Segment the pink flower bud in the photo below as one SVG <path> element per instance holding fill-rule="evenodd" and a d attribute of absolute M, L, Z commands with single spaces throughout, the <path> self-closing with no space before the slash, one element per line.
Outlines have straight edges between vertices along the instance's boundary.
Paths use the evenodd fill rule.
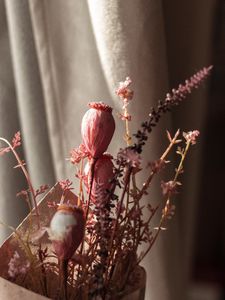
<path fill-rule="evenodd" d="M 115 123 L 114 119 L 112 115 L 112 108 L 105 104 L 101 102 L 91 102 L 89 105 L 90 109 L 87 111 L 83 117 L 81 127 L 81 132 L 83 140 L 83 143 L 93 159 L 94 158 L 98 158 L 106 151 L 114 133 L 115 129 Z"/>
<path fill-rule="evenodd" d="M 100 157 L 97 161 L 95 165 L 94 172 L 94 177 L 93 181 L 91 195 L 91 199 L 95 204 L 97 200 L 101 201 L 101 197 L 107 197 L 107 190 L 108 190 L 112 189 L 113 185 L 111 181 L 113 179 L 114 175 L 112 159 L 112 156 L 108 154 L 104 154 L 104 155 Z M 90 160 L 86 165 L 84 169 L 84 175 L 85 173 L 84 181 L 87 188 L 88 193 L 90 189 L 91 173 L 91 166 L 92 162 Z"/>
<path fill-rule="evenodd" d="M 76 250 L 79 246 L 82 240 L 84 235 L 85 221 L 82 209 L 77 207 L 64 204 L 59 206 L 57 211 L 51 220 L 50 227 L 48 231 L 50 240 L 51 239 L 54 251 L 60 260 L 66 260 L 71 258 Z"/>

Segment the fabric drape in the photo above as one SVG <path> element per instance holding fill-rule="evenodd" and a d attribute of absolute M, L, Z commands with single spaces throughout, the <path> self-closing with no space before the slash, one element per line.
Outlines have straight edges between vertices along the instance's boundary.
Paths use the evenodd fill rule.
<path fill-rule="evenodd" d="M 35 187 L 45 183 L 52 185 L 58 180 L 67 178 L 74 179 L 74 168 L 65 160 L 69 155 L 69 150 L 81 142 L 80 121 L 89 101 L 96 100 L 106 102 L 119 110 L 122 105 L 114 93 L 117 83 L 129 75 L 134 82 L 135 98 L 130 106 L 133 119 L 132 132 L 136 130 L 142 120 L 147 118 L 150 107 L 162 99 L 171 85 L 175 86 L 198 69 L 210 63 L 211 32 L 216 1 L 189 1 L 184 4 L 176 0 L 171 1 L 127 0 L 120 1 L 94 0 L 83 1 L 69 0 L 19 0 L 0 0 L 0 24 L 0 135 L 10 139 L 17 130 L 22 130 L 24 155 Z M 167 233 L 161 236 L 150 255 L 143 261 L 148 274 L 147 281 L 146 300 L 177 300 L 184 299 L 191 260 L 194 224 L 201 150 L 201 145 L 194 152 L 186 172 L 182 199 L 177 206 L 177 213 Z M 165 116 L 159 126 L 152 135 L 144 154 L 145 161 L 153 160 L 159 157 L 166 144 L 165 129 L 174 131 L 178 127 L 185 131 L 203 127 L 207 96 L 207 91 L 205 87 L 173 114 Z M 1 205 L 0 218 L 6 222 L 15 226 L 26 212 L 25 205 L 14 197 L 25 184 L 19 172 L 11 169 L 15 160 L 8 154 L 6 158 L 0 157 L 0 181 Z M 118 120 L 117 131 L 109 151 L 115 154 L 119 145 L 123 146 L 123 124 Z M 154 188 L 150 196 L 154 204 L 161 197 L 159 189 Z M 1 238 L 5 238 L 6 232 L 1 231 Z M 139 183 L 144 182 L 144 175 Z"/>

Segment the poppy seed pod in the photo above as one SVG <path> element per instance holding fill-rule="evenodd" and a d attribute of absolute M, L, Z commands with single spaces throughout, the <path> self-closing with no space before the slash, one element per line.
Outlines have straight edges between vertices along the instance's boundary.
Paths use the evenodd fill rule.
<path fill-rule="evenodd" d="M 92 158 L 97 159 L 106 151 L 114 133 L 115 129 L 115 123 L 114 119 L 112 115 L 112 108 L 105 104 L 101 102 L 92 102 L 88 104 L 90 108 L 83 117 L 81 125 L 81 132 L 83 140 L 83 143 L 88 151 Z"/>
<path fill-rule="evenodd" d="M 113 185 L 111 181 L 112 180 L 114 176 L 114 172 L 113 170 L 114 166 L 112 162 L 112 156 L 108 154 L 103 154 L 97 161 L 94 168 L 94 175 L 91 193 L 91 200 L 95 203 L 103 197 L 105 198 L 106 196 L 107 190 L 108 190 L 112 189 Z M 84 169 L 84 182 L 88 192 L 89 192 L 90 188 L 91 174 L 91 161 L 88 161 Z"/>
<path fill-rule="evenodd" d="M 85 221 L 82 209 L 77 207 L 71 206 L 63 204 L 58 207 L 57 211 L 54 215 L 51 221 L 49 230 L 48 231 L 50 240 L 52 241 L 53 248 L 59 260 L 67 260 L 71 258 L 76 250 L 79 246 L 82 240 L 84 235 Z"/>

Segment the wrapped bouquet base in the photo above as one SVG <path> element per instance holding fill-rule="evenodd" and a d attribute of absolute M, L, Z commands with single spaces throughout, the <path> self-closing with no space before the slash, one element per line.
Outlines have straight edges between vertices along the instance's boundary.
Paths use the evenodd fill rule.
<path fill-rule="evenodd" d="M 30 222 L 34 221 L 36 217 L 34 209 L 24 220 L 12 234 L 3 244 L 0 248 L 0 299 L 9 300 L 31 300 L 38 300 L 57 299 L 59 292 L 59 275 L 53 268 L 47 272 L 46 277 L 47 286 L 45 287 L 43 281 L 38 279 L 44 277 L 37 275 L 33 278 L 26 274 L 21 274 L 13 283 L 9 275 L 9 265 L 13 255 L 18 254 L 18 264 L 13 267 L 20 269 L 26 264 L 27 258 L 27 254 L 22 243 L 28 235 L 32 237 L 33 243 L 32 247 L 34 252 L 38 245 L 36 241 L 42 234 L 37 228 L 33 227 L 30 233 Z M 117 294 L 113 295 L 111 299 L 132 300 L 144 300 L 146 277 L 146 272 L 142 267 L 138 266 L 135 271 L 135 282 L 131 285 L 129 284 L 125 285 L 124 289 Z M 49 226 L 49 222 L 54 214 L 54 210 L 49 209 L 49 205 L 59 203 L 63 193 L 63 191 L 60 184 L 56 184 L 45 196 L 39 203 L 38 206 L 40 216 L 41 227 L 45 228 Z M 76 205 L 77 197 L 71 191 L 67 191 L 64 198 L 71 204 Z M 45 233 L 41 238 L 42 248 L 45 249 L 51 250 L 52 245 Z M 73 289 L 68 284 L 68 299 L 73 299 Z M 35 273 L 41 272 L 40 266 L 36 265 Z M 48 295 L 48 298 L 42 295 L 43 292 Z M 52 262 L 49 257 L 49 262 Z M 15 272 L 20 271 L 15 269 Z"/>
<path fill-rule="evenodd" d="M 62 195 L 62 190 L 59 184 L 52 188 L 44 198 L 39 202 L 38 207 L 39 212 L 40 228 L 38 228 L 36 220 L 37 217 L 34 210 L 30 213 L 12 234 L 3 244 L 0 249 L 0 276 L 7 280 L 13 281 L 14 289 L 22 290 L 24 294 L 26 292 L 18 286 L 18 285 L 33 291 L 38 294 L 46 294 L 53 298 L 57 292 L 57 287 L 58 285 L 57 274 L 52 266 L 45 275 L 47 280 L 43 280 L 44 276 L 39 276 L 42 271 L 39 261 L 33 261 L 32 266 L 28 265 L 29 250 L 26 246 L 26 238 L 31 240 L 30 250 L 36 252 L 36 250 L 39 246 L 39 238 L 41 238 L 41 248 L 44 252 L 47 249 L 51 249 L 52 246 L 46 234 L 43 233 L 43 237 L 41 231 L 45 229 L 49 225 L 49 221 L 54 213 L 54 209 L 49 209 L 49 204 L 53 202 L 57 204 L 60 200 Z M 75 204 L 76 198 L 72 192 L 68 191 L 66 196 L 69 197 L 71 203 Z M 28 273 L 20 269 L 26 268 L 26 266 L 31 267 L 33 272 Z M 12 275 L 10 272 L 10 261 L 12 261 L 12 257 L 14 257 L 14 264 L 11 269 Z M 4 293 L 7 293 L 8 286 L 5 281 Z M 3 298 L 1 294 L 2 290 L 0 290 L 0 299 L 6 299 L 8 298 Z M 51 264 L 55 263 L 49 258 Z M 14 280 L 11 278 L 13 277 L 17 278 Z M 19 274 L 19 276 L 12 276 Z M 36 296 L 38 300 L 39 295 Z M 17 297 L 16 293 L 14 297 Z M 41 295 L 39 299 L 42 299 Z M 53 256 L 52 260 L 54 260 Z"/>
<path fill-rule="evenodd" d="M 28 290 L 22 287 L 12 283 L 5 279 L 0 277 L 0 299 L 9 300 L 45 300 L 50 299 L 45 297 Z"/>

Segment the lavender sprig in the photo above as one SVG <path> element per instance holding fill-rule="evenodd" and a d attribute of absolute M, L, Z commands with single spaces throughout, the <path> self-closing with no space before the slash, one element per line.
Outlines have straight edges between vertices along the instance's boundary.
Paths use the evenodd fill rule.
<path fill-rule="evenodd" d="M 180 104 L 193 90 L 198 88 L 201 83 L 209 76 L 212 66 L 209 66 L 202 69 L 185 81 L 185 84 L 180 84 L 177 89 L 172 89 L 172 93 L 167 93 L 166 97 L 164 101 L 159 100 L 158 105 L 155 109 L 153 106 L 150 110 L 149 119 L 141 124 L 141 129 L 137 131 L 134 135 L 138 141 L 131 147 L 136 153 L 141 153 L 144 145 L 148 138 L 148 135 L 158 123 L 162 115 L 167 112 L 171 110 L 171 108 Z"/>

